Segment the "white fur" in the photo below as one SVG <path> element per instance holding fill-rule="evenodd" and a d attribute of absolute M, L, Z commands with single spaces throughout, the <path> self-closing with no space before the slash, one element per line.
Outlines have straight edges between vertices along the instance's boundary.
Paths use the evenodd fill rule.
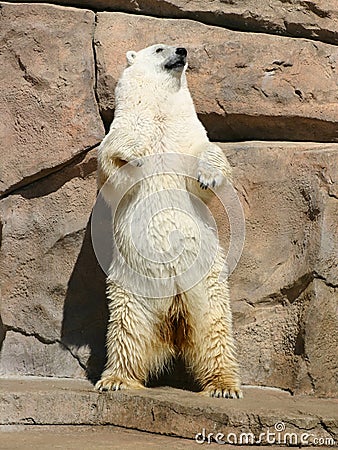
<path fill-rule="evenodd" d="M 135 292 L 141 287 L 136 284 L 146 283 L 146 277 L 160 277 L 158 289 L 162 297 L 156 299 L 134 294 L 115 283 L 128 275 L 118 259 L 113 260 L 107 281 L 110 316 L 107 335 L 107 360 L 106 369 L 96 387 L 100 390 L 142 387 L 151 373 L 159 372 L 172 357 L 181 355 L 200 383 L 204 393 L 211 396 L 240 397 L 238 370 L 232 337 L 231 314 L 227 282 L 218 281 L 225 261 L 214 232 L 206 225 L 192 204 L 188 191 L 206 200 L 206 187 L 217 187 L 231 176 L 231 169 L 220 148 L 209 141 L 205 129 L 197 117 L 184 74 L 187 67 L 167 70 L 164 64 L 176 57 L 176 48 L 159 44 L 137 52 L 131 51 L 127 53 L 128 66 L 124 71 L 117 85 L 115 118 L 98 151 L 98 184 L 100 189 L 115 173 L 114 187 L 108 182 L 105 187 L 105 198 L 109 201 L 114 194 L 113 189 L 118 189 L 133 178 L 133 168 L 120 176 L 117 169 L 129 161 L 140 171 L 147 169 L 148 156 L 172 153 L 199 157 L 195 170 L 196 181 L 187 180 L 177 173 L 143 179 L 125 198 L 117 215 L 114 230 L 117 245 L 127 264 L 142 276 L 135 279 Z M 201 244 L 206 258 L 198 259 L 198 265 L 185 277 L 169 278 L 174 273 L 181 273 L 193 266 Z M 139 218 L 139 225 L 132 224 L 138 207 L 151 194 L 150 200 Z M 196 270 L 204 274 L 198 285 L 189 284 Z M 157 262 L 162 253 L 166 259 L 164 263 Z M 215 261 L 208 259 L 208 253 L 215 255 Z M 179 208 L 169 208 L 178 201 Z M 160 170 L 165 171 L 165 160 Z M 177 189 L 181 192 L 177 201 Z M 149 225 L 145 231 L 144 223 Z M 148 214 L 151 220 L 145 220 Z"/>

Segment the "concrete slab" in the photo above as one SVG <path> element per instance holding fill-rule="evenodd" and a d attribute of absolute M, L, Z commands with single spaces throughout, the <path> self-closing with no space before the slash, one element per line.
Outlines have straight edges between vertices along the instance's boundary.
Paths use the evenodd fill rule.
<path fill-rule="evenodd" d="M 174 448 L 179 450 L 189 448 L 200 448 L 199 444 L 191 442 L 185 439 L 164 436 L 110 426 L 7 426 L 5 430 L 0 428 L 1 450 L 44 450 L 49 449 L 76 450 L 133 449 L 137 448 L 138 450 L 149 449 L 153 450 L 170 449 Z M 210 448 L 216 448 L 217 444 L 212 444 Z"/>
<path fill-rule="evenodd" d="M 172 449 L 181 450 L 197 449 L 202 446 L 196 442 L 185 439 L 165 436 L 144 432 L 124 429 L 119 427 L 109 426 L 0 426 L 1 450 L 48 450 L 52 449 L 73 450 L 106 450 L 121 449 L 125 450 L 134 449 L 143 450 L 148 449 L 153 450 Z M 246 446 L 247 450 L 261 449 L 268 448 L 264 446 Z M 219 448 L 219 444 L 211 443 L 207 448 L 213 450 Z M 280 449 L 280 447 L 270 445 L 269 450 Z M 303 447 L 304 450 L 310 447 Z"/>
<path fill-rule="evenodd" d="M 253 387 L 244 387 L 244 399 L 240 400 L 206 398 L 196 393 L 168 388 L 156 388 L 133 391 L 126 391 L 97 394 L 89 382 L 82 380 L 60 379 L 48 379 L 33 377 L 22 378 L 0 379 L 0 422 L 1 426 L 26 425 L 41 425 L 96 426 L 111 425 L 160 434 L 198 440 L 201 443 L 216 441 L 232 444 L 299 445 L 334 445 L 338 440 L 338 400 L 292 396 L 288 393 L 279 390 Z"/>

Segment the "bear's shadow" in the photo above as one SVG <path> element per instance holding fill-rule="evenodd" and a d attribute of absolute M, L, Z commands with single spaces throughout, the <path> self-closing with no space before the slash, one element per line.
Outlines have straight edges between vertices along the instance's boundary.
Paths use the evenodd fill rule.
<path fill-rule="evenodd" d="M 99 380 L 104 367 L 106 356 L 105 341 L 108 319 L 108 309 L 105 291 L 105 280 L 106 276 L 102 270 L 96 258 L 91 237 L 91 228 L 89 219 L 85 232 L 81 248 L 69 280 L 64 305 L 63 318 L 61 336 L 61 342 L 79 356 L 86 371 L 87 378 L 93 383 Z M 194 391 L 198 391 L 199 389 L 191 374 L 187 371 L 182 360 L 178 358 L 158 376 L 148 380 L 147 387 L 165 386 Z M 110 226 L 107 220 L 104 226 Z"/>
<path fill-rule="evenodd" d="M 80 251 L 69 280 L 64 305 L 61 338 L 62 343 L 77 354 L 85 367 L 87 376 L 90 381 L 95 382 L 98 378 L 103 369 L 105 360 L 105 335 L 108 318 L 108 309 L 105 296 L 105 274 L 101 269 L 97 261 L 92 244 L 90 226 L 90 220 L 86 228 Z"/>
<path fill-rule="evenodd" d="M 201 391 L 198 385 L 192 376 L 187 370 L 183 361 L 181 358 L 177 358 L 170 367 L 164 369 L 160 375 L 156 377 L 152 377 L 148 380 L 147 387 L 153 387 L 168 386 L 179 389 L 187 390 L 195 392 Z"/>

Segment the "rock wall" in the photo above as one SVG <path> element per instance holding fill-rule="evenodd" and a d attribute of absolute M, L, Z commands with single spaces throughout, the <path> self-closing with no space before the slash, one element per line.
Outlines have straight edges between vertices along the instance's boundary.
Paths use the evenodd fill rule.
<path fill-rule="evenodd" d="M 0 371 L 2 375 L 34 375 L 97 378 L 104 363 L 104 339 L 107 317 L 104 275 L 98 265 L 91 244 L 89 220 L 96 195 L 96 149 L 113 116 L 115 83 L 125 64 L 125 51 L 160 42 L 187 46 L 189 53 L 188 80 L 198 113 L 213 140 L 220 142 L 234 169 L 234 183 L 242 202 L 246 218 L 246 241 L 242 257 L 230 280 L 236 338 L 244 383 L 280 387 L 295 392 L 329 396 L 337 393 L 338 339 L 337 333 L 338 177 L 338 110 L 337 106 L 338 6 L 336 0 L 271 0 L 258 6 L 255 0 L 201 1 L 60 0 L 49 4 L 0 2 L 1 80 L 0 100 L 2 149 L 0 156 L 0 271 L 1 292 L 0 343 L 1 348 Z"/>

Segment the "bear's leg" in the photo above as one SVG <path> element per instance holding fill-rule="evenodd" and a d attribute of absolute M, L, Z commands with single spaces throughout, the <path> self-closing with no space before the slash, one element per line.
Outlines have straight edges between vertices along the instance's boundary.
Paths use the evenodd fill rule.
<path fill-rule="evenodd" d="M 185 348 L 185 359 L 187 366 L 192 372 L 203 389 L 202 394 L 213 397 L 236 398 L 242 398 L 242 393 L 240 389 L 239 371 L 232 334 L 232 322 L 227 281 L 223 282 L 218 280 L 219 272 L 212 271 L 195 287 L 185 293 L 191 320 L 191 331 L 188 344 Z"/>
<path fill-rule="evenodd" d="M 150 373 L 160 368 L 168 357 L 168 353 L 165 348 L 160 346 L 156 333 L 156 321 L 157 317 L 156 308 L 152 304 L 152 300 L 137 297 L 113 283 L 108 283 L 108 295 L 110 316 L 108 326 L 106 342 L 107 352 L 107 362 L 100 381 L 96 382 L 96 389 L 102 391 L 109 390 L 132 389 L 144 388 L 144 384 Z"/>

